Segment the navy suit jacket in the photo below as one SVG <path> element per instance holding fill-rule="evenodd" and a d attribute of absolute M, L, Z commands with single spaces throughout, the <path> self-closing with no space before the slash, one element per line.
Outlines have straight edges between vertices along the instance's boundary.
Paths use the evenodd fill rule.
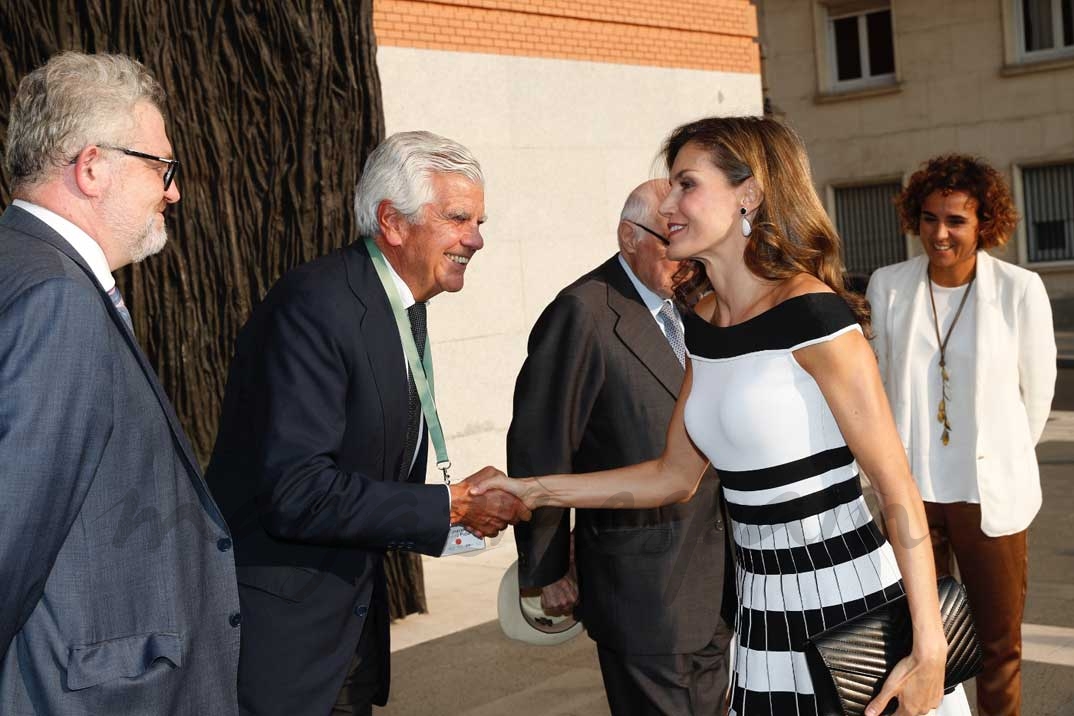
<path fill-rule="evenodd" d="M 81 257 L 65 240 L 28 212 L 10 206 L 0 218 L 0 714 L 236 714 L 236 679 L 239 650 L 239 606 L 229 532 L 203 481 L 195 459 L 168 400 L 135 339 Z"/>
<path fill-rule="evenodd" d="M 255 714 L 327 714 L 332 707 L 361 637 L 376 639 L 385 668 L 388 663 L 388 615 L 382 559 L 385 550 L 395 548 L 438 556 L 446 542 L 449 520 L 448 492 L 442 486 L 424 484 L 427 441 L 423 441 L 415 464 L 406 479 L 400 479 L 408 417 L 408 383 L 403 353 L 392 311 L 363 242 L 357 242 L 286 273 L 257 307 L 239 336 L 227 384 L 220 429 L 207 477 L 234 533 L 244 630 L 239 685 L 241 708 Z M 364 622 L 372 609 L 379 610 L 379 632 L 363 635 Z M 386 702 L 390 676 L 384 668 L 377 704 Z"/>

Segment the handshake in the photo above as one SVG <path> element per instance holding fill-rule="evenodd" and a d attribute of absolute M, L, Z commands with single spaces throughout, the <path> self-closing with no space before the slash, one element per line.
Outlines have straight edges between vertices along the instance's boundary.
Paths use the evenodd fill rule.
<path fill-rule="evenodd" d="M 461 525 L 477 537 L 494 537 L 508 525 L 530 520 L 532 510 L 514 494 L 519 488 L 500 470 L 487 466 L 461 482 L 449 485 L 451 500 L 450 523 Z"/>

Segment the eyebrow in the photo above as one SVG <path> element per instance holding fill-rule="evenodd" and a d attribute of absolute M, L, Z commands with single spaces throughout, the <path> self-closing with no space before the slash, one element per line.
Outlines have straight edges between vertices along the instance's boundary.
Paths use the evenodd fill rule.
<path fill-rule="evenodd" d="M 464 209 L 450 210 L 450 209 L 443 213 L 446 217 L 453 219 L 459 219 L 468 220 L 473 216 L 472 212 Z M 477 219 L 478 223 L 483 223 L 487 221 L 487 215 L 483 214 Z"/>
<path fill-rule="evenodd" d="M 969 214 L 955 213 L 949 213 L 944 216 L 950 220 L 957 219 L 963 221 L 967 221 L 969 217 Z M 921 211 L 921 216 L 926 216 L 932 218 L 939 218 L 939 215 L 927 210 L 923 209 Z"/>

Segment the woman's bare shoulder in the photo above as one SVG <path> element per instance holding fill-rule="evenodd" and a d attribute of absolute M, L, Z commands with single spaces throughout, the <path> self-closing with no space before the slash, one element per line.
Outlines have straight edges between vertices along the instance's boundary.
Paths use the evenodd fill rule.
<path fill-rule="evenodd" d="M 780 301 L 782 301 L 803 295 L 815 293 L 834 293 L 833 289 L 817 277 L 807 273 L 800 273 L 784 281 L 779 288 L 780 297 Z"/>

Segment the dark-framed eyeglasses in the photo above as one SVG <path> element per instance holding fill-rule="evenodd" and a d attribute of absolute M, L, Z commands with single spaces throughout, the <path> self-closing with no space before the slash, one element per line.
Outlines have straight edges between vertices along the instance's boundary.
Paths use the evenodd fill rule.
<path fill-rule="evenodd" d="M 652 235 L 666 245 L 669 243 L 666 237 L 652 229 L 640 223 L 629 220 L 625 220 L 626 222 L 635 226 Z"/>
<path fill-rule="evenodd" d="M 166 164 L 167 168 L 163 175 L 163 189 L 166 193 L 176 178 L 180 165 L 180 161 L 176 159 L 171 159 L 150 154 L 119 146 L 103 144 L 97 145 L 104 149 L 108 149 L 121 152 L 129 156 L 150 160 Z M 74 164 L 77 160 L 77 156 L 69 163 Z"/>

